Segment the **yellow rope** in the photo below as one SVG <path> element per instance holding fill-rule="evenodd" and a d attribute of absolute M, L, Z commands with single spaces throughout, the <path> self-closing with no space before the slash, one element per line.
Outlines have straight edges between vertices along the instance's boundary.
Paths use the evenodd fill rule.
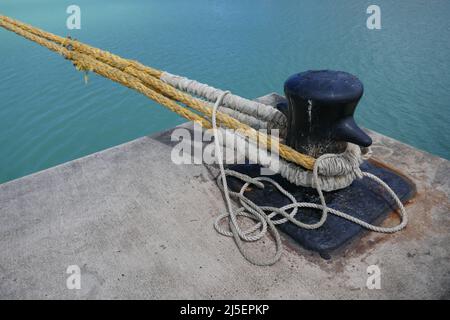
<path fill-rule="evenodd" d="M 91 71 L 96 73 L 137 91 L 189 120 L 198 122 L 207 129 L 211 127 L 210 122 L 193 112 L 175 103 L 172 98 L 211 118 L 212 110 L 206 103 L 172 87 L 159 79 L 162 71 L 145 66 L 136 61 L 124 59 L 116 55 L 110 53 L 67 38 L 60 37 L 10 18 L 0 15 L 0 26 L 61 54 L 68 59 L 73 61 L 78 70 Z M 272 139 L 224 113 L 217 112 L 217 119 L 220 124 L 226 127 L 238 130 L 255 141 L 259 141 L 261 145 L 269 149 L 272 144 Z M 309 156 L 300 153 L 286 145 L 279 144 L 279 153 L 281 157 L 311 170 L 314 165 L 315 159 Z M 69 46 L 73 49 L 68 51 Z"/>
<path fill-rule="evenodd" d="M 120 69 L 123 69 L 130 66 L 148 74 L 159 78 L 163 71 L 146 66 L 136 61 L 125 59 L 121 57 L 104 50 L 99 49 L 77 41 L 74 41 L 66 37 L 61 37 L 30 25 L 11 18 L 9 17 L 0 15 L 0 20 L 7 22 L 35 35 L 56 43 L 66 46 L 70 44 L 75 50 L 90 55 L 95 56 L 96 59 L 109 64 Z"/>
<path fill-rule="evenodd" d="M 191 121 L 197 121 L 203 126 L 209 128 L 211 127 L 210 122 L 189 110 L 179 105 L 173 101 L 149 88 L 144 85 L 137 79 L 110 66 L 96 60 L 86 55 L 77 52 L 71 51 L 54 43 L 50 42 L 14 26 L 5 22 L 0 19 L 0 24 L 1 26 L 45 47 L 62 55 L 68 59 L 72 60 L 78 70 L 85 70 L 95 72 L 114 81 L 131 88 L 145 95 L 149 98 L 165 106 L 171 110 Z"/>

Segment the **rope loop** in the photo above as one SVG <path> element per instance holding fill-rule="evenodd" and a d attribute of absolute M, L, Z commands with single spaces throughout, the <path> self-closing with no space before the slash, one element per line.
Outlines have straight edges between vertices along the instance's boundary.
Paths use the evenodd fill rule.
<path fill-rule="evenodd" d="M 357 146 L 349 143 L 346 151 L 341 154 L 325 154 L 316 159 L 312 172 L 311 186 L 315 188 L 320 198 L 320 204 L 304 202 L 298 202 L 295 197 L 274 180 L 267 177 L 258 177 L 254 178 L 232 170 L 225 170 L 220 145 L 219 135 L 215 117 L 216 113 L 224 98 L 230 92 L 226 91 L 219 95 L 213 107 L 212 122 L 216 155 L 218 162 L 220 173 L 217 179 L 217 184 L 224 194 L 227 211 L 218 216 L 214 222 L 214 227 L 219 234 L 229 237 L 233 237 L 239 250 L 246 260 L 256 265 L 263 266 L 273 265 L 281 258 L 282 252 L 281 236 L 275 226 L 283 223 L 290 222 L 299 227 L 310 230 L 317 229 L 323 226 L 326 222 L 328 214 L 333 214 L 375 232 L 386 233 L 393 233 L 403 229 L 406 225 L 408 220 L 404 206 L 392 189 L 381 179 L 367 172 L 362 172 L 359 166 L 363 162 L 363 157 L 371 153 L 370 149 L 362 150 Z M 394 200 L 398 208 L 401 221 L 396 227 L 382 227 L 370 224 L 362 220 L 340 211 L 327 206 L 323 192 L 324 188 L 323 182 L 338 180 L 343 176 L 351 177 L 351 183 L 355 178 L 362 179 L 366 177 L 383 187 Z M 282 194 L 292 202 L 280 208 L 257 205 L 244 195 L 250 185 L 254 185 L 260 188 L 264 188 L 263 182 L 271 184 Z M 271 233 L 275 241 L 275 252 L 271 257 L 262 259 L 252 256 L 245 247 L 244 242 L 254 242 L 263 238 L 267 232 Z M 322 211 L 318 221 L 313 223 L 305 223 L 297 219 L 296 215 L 301 208 L 310 208 Z M 231 176 L 244 182 L 239 192 L 230 191 L 228 187 L 227 176 Z M 238 221 L 238 216 L 254 221 L 253 225 L 244 229 Z M 236 198 L 242 206 L 236 209 L 232 206 L 231 197 Z M 222 221 L 228 219 L 228 230 L 221 227 Z"/>

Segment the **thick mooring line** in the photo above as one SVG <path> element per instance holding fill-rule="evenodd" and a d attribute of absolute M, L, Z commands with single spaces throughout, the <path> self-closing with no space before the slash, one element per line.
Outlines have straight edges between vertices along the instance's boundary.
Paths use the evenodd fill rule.
<path fill-rule="evenodd" d="M 210 121 L 212 114 L 212 108 L 204 102 L 174 88 L 156 77 L 161 76 L 160 71 L 143 65 L 134 61 L 124 59 L 105 51 L 88 46 L 68 38 L 62 38 L 5 16 L 0 16 L 0 26 L 24 37 L 62 55 L 69 60 L 73 61 L 78 70 L 91 71 L 103 76 L 137 91 L 189 120 L 198 122 L 207 128 L 211 127 Z M 271 138 L 264 134 L 222 112 L 217 112 L 217 120 L 219 124 L 232 129 L 238 130 L 254 141 L 258 142 L 260 146 L 270 150 L 273 142 Z M 279 155 L 283 158 L 309 170 L 313 169 L 315 159 L 277 141 L 279 148 Z M 178 104 L 173 99 L 183 103 L 201 114 L 201 116 Z"/>

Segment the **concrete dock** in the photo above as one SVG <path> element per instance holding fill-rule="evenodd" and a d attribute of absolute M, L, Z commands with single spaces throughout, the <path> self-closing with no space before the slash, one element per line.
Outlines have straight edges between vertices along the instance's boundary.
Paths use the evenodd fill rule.
<path fill-rule="evenodd" d="M 450 299 L 450 162 L 371 131 L 370 135 L 374 141 L 374 157 L 408 176 L 416 184 L 417 194 L 406 206 L 409 216 L 409 224 L 405 230 L 391 235 L 367 232 L 347 246 L 339 256 L 329 260 L 299 247 L 283 235 L 284 251 L 281 261 L 270 267 L 258 267 L 250 264 L 241 256 L 232 239 L 217 234 L 213 227 L 214 217 L 225 210 L 223 198 L 214 181 L 214 172 L 202 165 L 175 165 L 170 158 L 173 143 L 168 132 L 146 137 L 0 185 L 0 299 L 7 299 L 167 299 L 390 299 Z M 81 268 L 81 289 L 67 289 L 67 267 L 75 264 Z M 369 265 L 377 265 L 381 272 L 381 289 L 368 289 L 366 285 Z M 272 254 L 273 248 L 270 240 L 252 246 L 256 255 Z M 393 212 L 383 225 L 393 225 L 399 221 Z M 269 95 L 260 99 L 267 103 L 274 103 L 276 95 Z"/>

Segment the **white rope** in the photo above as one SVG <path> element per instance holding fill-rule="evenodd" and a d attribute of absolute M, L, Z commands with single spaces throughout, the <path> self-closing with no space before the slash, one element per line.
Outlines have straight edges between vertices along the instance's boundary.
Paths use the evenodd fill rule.
<path fill-rule="evenodd" d="M 287 120 L 284 114 L 273 106 L 267 105 L 232 94 L 227 94 L 223 99 L 224 106 L 266 122 L 268 128 L 277 128 L 284 132 L 287 126 Z M 213 103 L 217 101 L 219 97 L 223 95 L 224 91 L 190 79 L 176 75 L 171 74 L 167 72 L 163 72 L 160 78 L 163 81 L 182 91 L 201 97 Z"/>
<path fill-rule="evenodd" d="M 269 152 L 263 148 L 259 148 L 254 142 L 230 130 L 218 128 L 221 134 L 219 137 L 220 143 L 225 147 L 230 148 L 227 142 L 234 141 L 233 145 L 236 158 L 244 157 L 248 158 L 251 162 L 260 164 L 271 169 L 273 172 L 278 173 L 284 178 L 295 185 L 307 187 L 313 187 L 313 172 L 293 163 L 288 162 L 274 154 Z M 318 179 L 323 191 L 332 191 L 348 187 L 358 176 L 359 171 L 359 167 L 362 163 L 370 154 L 370 149 L 366 150 L 363 154 L 360 147 L 349 143 L 345 151 L 340 154 L 335 154 L 325 158 L 319 163 L 318 172 Z"/>
<path fill-rule="evenodd" d="M 241 253 L 248 261 L 256 265 L 271 265 L 280 259 L 282 250 L 281 238 L 273 223 L 265 217 L 265 214 L 259 207 L 255 206 L 249 209 L 250 213 L 245 213 L 242 207 L 235 212 L 232 207 L 225 171 L 223 164 L 223 159 L 220 146 L 216 121 L 216 112 L 223 99 L 229 92 L 225 90 L 218 98 L 213 108 L 212 118 L 212 122 L 215 145 L 215 149 L 223 185 L 224 194 L 228 213 L 230 230 Z M 275 239 L 277 251 L 274 257 L 266 261 L 257 259 L 249 255 L 243 246 L 243 241 L 255 241 L 261 238 L 267 231 L 267 224 Z M 239 226 L 237 219 L 237 215 L 246 216 L 260 222 L 262 227 L 261 231 L 258 235 L 250 236 L 246 235 L 251 232 L 243 233 Z M 239 176 L 236 173 L 235 176 Z M 248 200 L 250 204 L 252 202 Z"/>
<path fill-rule="evenodd" d="M 221 107 L 221 112 L 226 114 L 236 119 L 237 120 L 250 126 L 256 130 L 264 129 L 268 129 L 269 131 L 272 129 L 269 124 L 265 121 L 259 119 L 247 114 L 243 113 L 240 112 L 230 108 L 225 107 Z M 211 103 L 211 107 L 213 106 Z"/>
<path fill-rule="evenodd" d="M 320 204 L 301 202 L 297 202 L 294 196 L 273 180 L 267 177 L 252 178 L 246 175 L 233 171 L 225 170 L 224 166 L 216 120 L 216 113 L 224 98 L 230 92 L 224 91 L 217 99 L 213 107 L 212 122 L 215 144 L 215 149 L 220 172 L 218 183 L 223 191 L 225 197 L 227 212 L 217 217 L 214 226 L 219 233 L 225 236 L 233 237 L 240 252 L 248 261 L 256 265 L 264 266 L 273 265 L 281 258 L 282 250 L 281 236 L 275 226 L 288 221 L 302 228 L 309 229 L 316 229 L 321 227 L 326 221 L 328 213 L 338 216 L 355 223 L 369 230 L 382 233 L 393 233 L 403 229 L 407 223 L 407 214 L 402 203 L 395 193 L 386 183 L 376 176 L 366 172 L 362 172 L 358 167 L 354 168 L 355 176 L 359 178 L 367 177 L 382 186 L 396 202 L 401 220 L 399 225 L 392 227 L 381 227 L 373 225 L 340 211 L 327 207 L 319 175 L 319 168 L 326 174 L 334 177 L 346 170 L 337 159 L 335 154 L 324 154 L 316 160 L 312 173 L 312 184 L 319 194 Z M 262 180 L 275 186 L 277 190 L 287 197 L 292 203 L 280 208 L 264 206 L 260 207 L 247 198 L 244 194 L 250 184 L 263 188 Z M 261 239 L 268 231 L 271 233 L 275 240 L 276 251 L 272 257 L 265 259 L 259 259 L 249 254 L 244 247 L 244 242 L 252 242 Z M 322 210 L 322 215 L 318 222 L 311 224 L 304 223 L 294 218 L 299 208 L 310 208 Z M 239 193 L 233 192 L 228 189 L 227 174 L 245 181 Z M 247 230 L 242 230 L 237 220 L 238 216 L 249 218 L 257 222 Z M 231 201 L 231 196 L 238 198 L 242 206 L 234 211 Z M 229 222 L 229 231 L 222 228 L 219 223 L 227 217 Z M 273 220 L 277 215 L 282 215 L 281 219 Z M 293 209 L 290 213 L 285 211 Z"/>

